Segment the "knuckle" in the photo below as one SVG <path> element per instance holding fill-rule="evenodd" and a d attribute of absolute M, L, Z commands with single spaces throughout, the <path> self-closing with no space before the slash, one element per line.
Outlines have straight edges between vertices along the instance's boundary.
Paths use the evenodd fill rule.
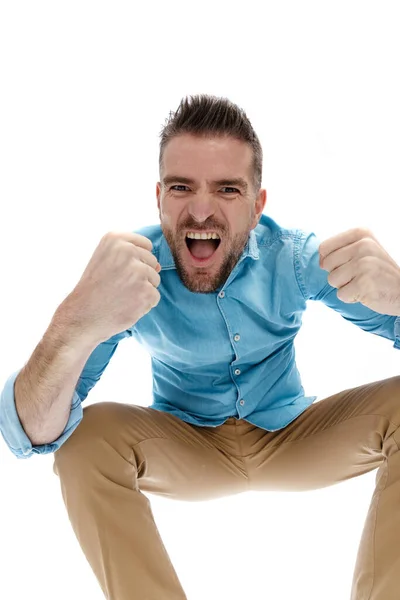
<path fill-rule="evenodd" d="M 357 229 L 357 232 L 359 236 L 364 238 L 368 237 L 372 237 L 373 235 L 370 229 L 365 227 L 361 227 Z"/>
<path fill-rule="evenodd" d="M 108 240 L 111 239 L 115 239 L 118 237 L 118 233 L 115 231 L 109 231 L 104 234 L 102 239 Z"/>

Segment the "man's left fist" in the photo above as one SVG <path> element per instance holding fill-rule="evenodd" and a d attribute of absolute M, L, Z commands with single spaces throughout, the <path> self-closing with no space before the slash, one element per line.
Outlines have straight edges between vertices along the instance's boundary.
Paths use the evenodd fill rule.
<path fill-rule="evenodd" d="M 400 316 L 400 268 L 384 249 L 370 230 L 362 228 L 356 228 L 337 235 L 322 242 L 319 247 L 320 261 L 320 267 L 329 272 L 328 281 L 330 285 L 338 289 L 337 295 L 340 300 L 349 303 L 359 302 L 378 313 L 395 316 Z"/>

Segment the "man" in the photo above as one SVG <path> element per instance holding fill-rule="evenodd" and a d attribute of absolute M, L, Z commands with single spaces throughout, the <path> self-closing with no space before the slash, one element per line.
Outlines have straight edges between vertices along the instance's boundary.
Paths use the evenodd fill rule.
<path fill-rule="evenodd" d="M 160 223 L 133 233 L 107 233 L 100 242 L 79 282 L 56 311 L 48 329 L 26 366 L 8 379 L 1 398 L 0 427 L 6 443 L 18 458 L 55 451 L 54 468 L 74 531 L 106 597 L 114 600 L 187 598 L 159 535 L 145 491 L 190 501 L 208 499 L 251 490 L 308 490 L 327 486 L 378 468 L 375 490 L 361 540 L 352 589 L 352 600 L 398 600 L 400 580 L 400 453 L 400 377 L 395 377 L 346 390 L 314 404 L 316 396 L 305 397 L 295 360 L 293 343 L 308 299 L 322 301 L 362 329 L 394 341 L 394 348 L 400 348 L 400 269 L 369 231 L 361 229 L 346 231 L 320 244 L 314 234 L 282 227 L 263 213 L 267 190 L 261 189 L 262 155 L 260 143 L 245 113 L 226 99 L 206 95 L 184 99 L 163 130 L 160 151 L 160 178 L 156 190 Z M 82 403 L 103 372 L 121 339 L 131 335 L 151 352 L 154 402 L 148 407 L 106 401 L 82 408 Z"/>

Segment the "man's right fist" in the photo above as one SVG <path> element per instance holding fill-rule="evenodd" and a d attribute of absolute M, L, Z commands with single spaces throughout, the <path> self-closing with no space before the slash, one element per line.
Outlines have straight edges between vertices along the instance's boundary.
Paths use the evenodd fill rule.
<path fill-rule="evenodd" d="M 67 312 L 68 321 L 99 343 L 131 327 L 142 317 L 158 304 L 161 296 L 157 289 L 161 280 L 159 274 L 161 268 L 152 252 L 152 242 L 142 235 L 128 232 L 109 232 L 102 237 L 77 285 L 60 306 L 60 310 Z"/>

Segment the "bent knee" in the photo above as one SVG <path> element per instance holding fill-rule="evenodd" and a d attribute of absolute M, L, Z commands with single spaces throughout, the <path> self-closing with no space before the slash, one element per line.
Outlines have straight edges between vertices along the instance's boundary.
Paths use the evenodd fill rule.
<path fill-rule="evenodd" d="M 79 446 L 86 445 L 103 436 L 105 431 L 109 431 L 114 427 L 118 428 L 125 417 L 124 405 L 115 402 L 107 401 L 105 402 L 100 402 L 89 405 L 83 408 L 83 416 L 81 421 L 77 427 L 71 435 L 62 445 L 55 454 L 63 453 Z"/>

